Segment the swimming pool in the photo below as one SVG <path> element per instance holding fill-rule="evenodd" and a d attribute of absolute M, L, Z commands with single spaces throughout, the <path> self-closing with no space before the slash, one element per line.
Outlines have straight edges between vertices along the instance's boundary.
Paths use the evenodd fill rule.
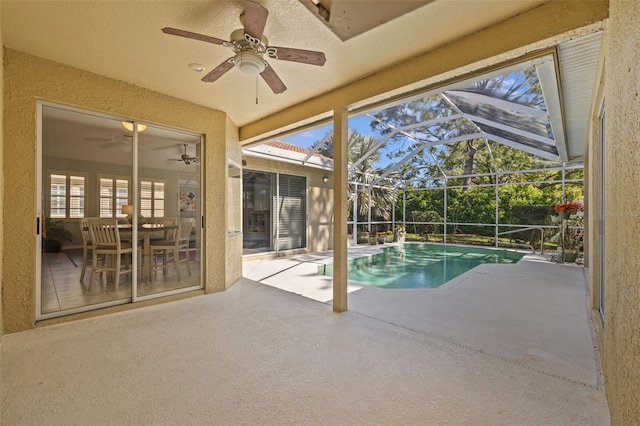
<path fill-rule="evenodd" d="M 506 250 L 445 245 L 439 244 L 418 243 L 397 245 L 383 248 L 383 253 L 361 258 L 353 259 L 348 262 L 348 275 L 349 281 L 388 289 L 407 288 L 436 288 L 469 270 L 483 263 L 517 263 L 525 254 Z M 318 274 L 332 275 L 332 265 L 323 265 L 318 267 Z"/>

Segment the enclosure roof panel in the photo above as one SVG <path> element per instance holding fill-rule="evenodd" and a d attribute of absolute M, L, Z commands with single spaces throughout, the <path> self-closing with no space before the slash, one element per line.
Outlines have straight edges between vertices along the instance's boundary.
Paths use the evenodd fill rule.
<path fill-rule="evenodd" d="M 545 161 L 559 164 L 583 159 L 586 142 L 590 106 L 602 37 L 602 33 L 598 32 L 560 43 L 555 50 L 473 76 L 440 88 L 394 101 L 387 105 L 361 115 L 350 117 L 349 128 L 373 139 L 362 151 L 350 156 L 349 172 L 354 173 L 368 165 L 371 173 L 378 176 L 371 181 L 376 184 L 392 178 L 403 178 L 408 163 L 413 165 L 412 175 L 426 178 L 424 169 L 430 169 L 441 177 L 453 172 L 443 167 L 443 158 L 448 153 L 462 150 L 465 145 L 470 149 L 485 148 L 490 151 L 489 142 L 521 150 Z M 303 164 L 319 162 L 323 167 L 332 167 L 332 133 L 325 128 L 325 133 L 316 139 L 316 143 L 308 146 L 301 159 Z M 323 154 L 322 161 L 315 157 L 318 151 Z M 491 158 L 493 170 L 497 170 L 495 159 Z M 266 154 L 265 149 L 250 148 Z"/>

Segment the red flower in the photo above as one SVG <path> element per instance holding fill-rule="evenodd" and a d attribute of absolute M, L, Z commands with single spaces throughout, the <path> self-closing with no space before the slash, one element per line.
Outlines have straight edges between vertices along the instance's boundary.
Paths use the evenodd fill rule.
<path fill-rule="evenodd" d="M 571 213 L 569 214 L 575 213 L 579 211 L 584 211 L 584 207 L 582 203 L 575 201 L 577 202 L 573 202 L 561 204 L 555 204 L 551 206 L 552 210 L 557 213 Z"/>

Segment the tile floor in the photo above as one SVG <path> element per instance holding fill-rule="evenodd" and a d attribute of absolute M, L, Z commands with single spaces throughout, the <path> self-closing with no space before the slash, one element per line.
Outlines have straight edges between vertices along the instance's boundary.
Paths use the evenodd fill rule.
<path fill-rule="evenodd" d="M 91 269 L 89 264 L 85 273 L 84 282 L 80 282 L 82 259 L 81 250 L 65 250 L 60 253 L 42 253 L 41 279 L 42 313 L 47 314 L 88 306 L 118 301 L 126 301 L 131 299 L 131 280 L 130 275 L 121 275 L 118 290 L 115 289 L 115 283 L 106 279 L 102 280 L 97 276 L 93 285 L 89 288 Z M 192 253 L 190 265 L 191 269 L 191 277 L 187 272 L 187 266 L 183 261 L 179 265 L 181 272 L 181 280 L 177 280 L 175 270 L 171 265 L 164 273 L 160 270 L 153 273 L 152 280 L 138 281 L 138 295 L 146 295 L 159 293 L 187 287 L 200 286 L 200 265 L 199 258 L 194 258 Z"/>

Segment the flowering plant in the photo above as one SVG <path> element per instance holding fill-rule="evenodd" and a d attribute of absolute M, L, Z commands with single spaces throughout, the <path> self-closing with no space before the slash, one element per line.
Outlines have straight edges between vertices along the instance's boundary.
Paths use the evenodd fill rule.
<path fill-rule="evenodd" d="M 577 202 L 554 204 L 550 207 L 556 214 L 561 213 L 567 213 L 571 214 L 580 211 L 584 211 L 584 207 L 582 203 L 576 201 Z"/>
<path fill-rule="evenodd" d="M 565 233 L 564 240 L 564 249 L 569 250 L 575 250 L 582 251 L 583 247 L 583 233 L 582 229 L 567 229 Z"/>

